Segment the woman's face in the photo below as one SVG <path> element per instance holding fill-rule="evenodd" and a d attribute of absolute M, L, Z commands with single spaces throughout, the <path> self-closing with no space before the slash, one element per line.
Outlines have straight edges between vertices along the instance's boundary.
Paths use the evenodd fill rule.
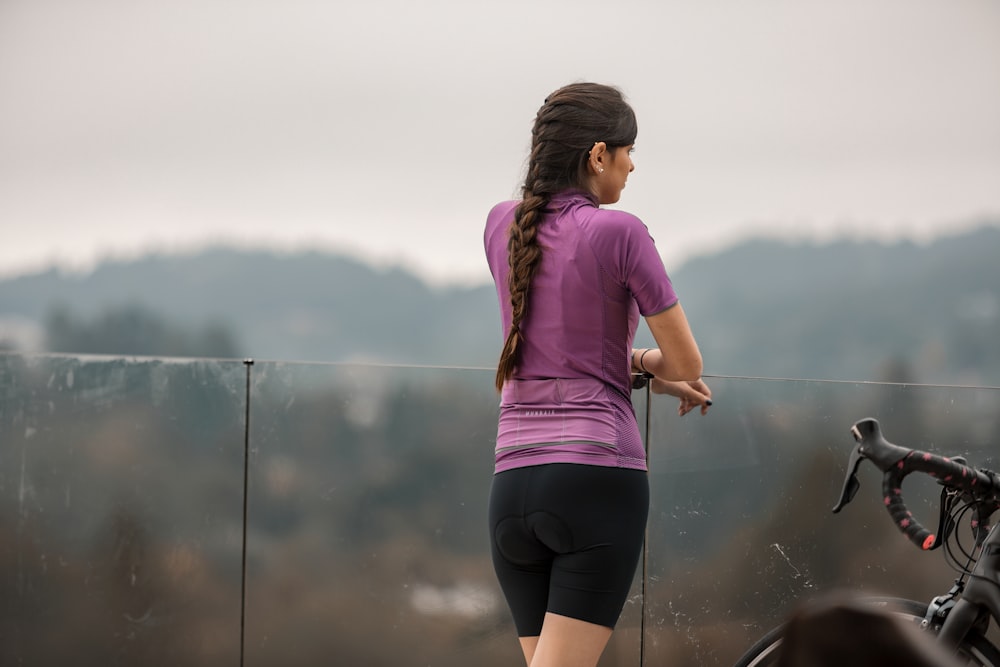
<path fill-rule="evenodd" d="M 602 162 L 603 172 L 596 174 L 593 180 L 594 190 L 601 204 L 612 204 L 618 202 L 627 180 L 628 176 L 635 168 L 631 156 L 634 145 L 608 149 L 605 154 L 609 158 Z"/>

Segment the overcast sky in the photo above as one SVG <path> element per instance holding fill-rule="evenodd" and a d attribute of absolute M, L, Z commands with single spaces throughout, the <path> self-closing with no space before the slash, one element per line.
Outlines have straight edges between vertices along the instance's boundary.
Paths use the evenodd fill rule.
<path fill-rule="evenodd" d="M 518 194 L 534 114 L 548 92 L 570 81 L 591 80 L 619 85 L 635 107 L 640 125 L 633 175 L 619 205 L 646 221 L 668 266 L 759 233 L 826 238 L 838 235 L 923 239 L 1000 216 L 1000 3 L 996 0 L 616 0 L 550 0 L 478 2 L 471 0 L 0 0 L 0 277 L 55 264 L 84 267 L 105 256 L 130 256 L 153 249 L 190 249 L 206 241 L 286 248 L 319 247 L 352 252 L 383 264 L 401 263 L 434 281 L 488 281 L 480 242 L 485 215 L 493 203 Z"/>

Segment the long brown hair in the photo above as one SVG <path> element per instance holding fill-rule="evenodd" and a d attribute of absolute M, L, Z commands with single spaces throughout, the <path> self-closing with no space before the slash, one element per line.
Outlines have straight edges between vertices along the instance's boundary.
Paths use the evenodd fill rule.
<path fill-rule="evenodd" d="M 513 374 L 519 357 L 519 345 L 523 340 L 521 325 L 527 314 L 530 285 L 541 261 L 542 249 L 537 240 L 537 230 L 553 194 L 569 189 L 586 187 L 589 150 L 598 142 L 604 142 L 610 150 L 633 144 L 637 133 L 637 125 L 634 113 L 617 88 L 591 83 L 574 83 L 559 89 L 546 98 L 534 121 L 530 156 L 521 201 L 516 208 L 508 239 L 508 289 L 512 312 L 512 321 L 499 359 L 495 382 L 498 392 Z"/>

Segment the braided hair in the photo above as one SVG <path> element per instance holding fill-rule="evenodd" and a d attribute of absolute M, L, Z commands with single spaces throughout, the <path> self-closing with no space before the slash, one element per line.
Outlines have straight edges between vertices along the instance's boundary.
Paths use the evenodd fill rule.
<path fill-rule="evenodd" d="M 508 289 L 512 312 L 512 321 L 500 355 L 495 381 L 498 392 L 513 374 L 519 358 L 519 346 L 524 338 L 521 326 L 527 314 L 531 283 L 542 259 L 542 249 L 537 240 L 538 229 L 552 196 L 560 191 L 586 188 L 589 151 L 598 142 L 604 142 L 609 150 L 633 144 L 638 131 L 634 113 L 617 88 L 593 83 L 576 83 L 560 88 L 547 97 L 537 113 L 532 130 L 532 143 L 521 201 L 515 209 L 507 244 L 509 266 Z"/>

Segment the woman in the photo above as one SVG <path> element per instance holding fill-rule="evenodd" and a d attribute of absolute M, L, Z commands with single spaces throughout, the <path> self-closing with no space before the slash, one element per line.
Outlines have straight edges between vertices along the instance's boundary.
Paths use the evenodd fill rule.
<path fill-rule="evenodd" d="M 652 373 L 654 391 L 679 397 L 681 416 L 699 406 L 705 415 L 712 393 L 700 378 L 703 359 L 646 226 L 632 214 L 598 207 L 617 202 L 633 167 L 631 153 L 637 132 L 635 114 L 616 88 L 581 82 L 561 88 L 548 97 L 536 116 L 522 200 L 500 203 L 488 214 L 484 246 L 498 292 L 505 338 L 495 381 L 502 398 L 489 514 L 494 567 L 513 616 L 526 662 L 531 667 L 596 666 L 625 603 L 641 550 L 648 509 L 648 487 L 644 449 L 630 398 L 632 372 Z M 636 350 L 631 347 L 640 314 L 645 317 L 658 348 Z"/>

